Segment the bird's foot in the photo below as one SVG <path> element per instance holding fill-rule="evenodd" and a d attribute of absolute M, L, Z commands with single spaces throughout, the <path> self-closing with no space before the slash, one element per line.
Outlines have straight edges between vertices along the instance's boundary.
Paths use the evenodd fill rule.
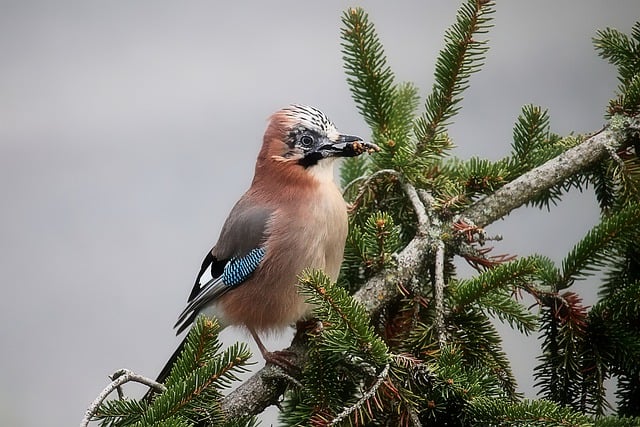
<path fill-rule="evenodd" d="M 267 364 L 271 364 L 280 367 L 285 373 L 290 375 L 294 377 L 299 376 L 300 372 L 300 368 L 295 364 L 295 359 L 297 358 L 297 354 L 294 351 L 280 350 L 279 351 L 269 352 L 264 352 L 263 356 Z"/>
<path fill-rule="evenodd" d="M 267 350 L 254 329 L 249 328 L 249 331 L 252 335 L 267 365 L 271 364 L 281 368 L 283 372 L 294 377 L 300 375 L 301 370 L 296 363 L 299 355 L 295 352 L 288 350 L 281 350 L 272 352 Z"/>

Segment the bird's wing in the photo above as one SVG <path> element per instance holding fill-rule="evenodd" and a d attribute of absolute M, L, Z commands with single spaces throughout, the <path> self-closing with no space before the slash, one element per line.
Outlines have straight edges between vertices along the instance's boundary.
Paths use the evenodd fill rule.
<path fill-rule="evenodd" d="M 262 247 L 253 249 L 243 257 L 234 257 L 229 260 L 225 266 L 222 273 L 219 277 L 213 278 L 201 287 L 199 292 L 196 297 L 191 300 L 181 314 L 175 326 L 178 328 L 177 334 L 181 333 L 190 324 L 191 324 L 201 309 L 228 291 L 244 282 L 256 269 L 264 257 L 266 250 Z"/>
<path fill-rule="evenodd" d="M 244 282 L 257 268 L 265 255 L 264 243 L 268 237 L 267 224 L 274 210 L 253 205 L 244 197 L 233 208 L 223 227 L 217 244 L 205 257 L 189 298 L 187 306 L 180 315 L 175 326 L 178 335 L 190 325 L 204 307 L 228 291 Z M 204 284 L 199 283 L 203 275 L 210 266 L 212 279 Z"/>

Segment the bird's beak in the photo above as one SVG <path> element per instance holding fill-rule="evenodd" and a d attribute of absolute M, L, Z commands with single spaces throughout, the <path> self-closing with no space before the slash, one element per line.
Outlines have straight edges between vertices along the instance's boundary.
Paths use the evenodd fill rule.
<path fill-rule="evenodd" d="M 321 149 L 321 151 L 324 155 L 324 157 L 354 157 L 366 152 L 370 153 L 380 151 L 380 148 L 376 145 L 370 142 L 366 142 L 361 138 L 357 136 L 347 135 L 340 134 L 336 141 L 327 140 L 325 145 Z"/>

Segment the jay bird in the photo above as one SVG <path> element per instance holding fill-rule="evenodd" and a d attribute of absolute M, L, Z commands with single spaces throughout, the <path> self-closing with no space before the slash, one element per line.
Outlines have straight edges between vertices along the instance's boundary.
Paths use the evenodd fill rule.
<path fill-rule="evenodd" d="M 328 117 L 316 108 L 300 105 L 292 105 L 276 112 L 270 118 L 257 159 L 252 184 L 232 209 L 222 228 L 218 241 L 205 257 L 186 305 L 175 326 L 178 335 L 189 327 L 199 314 L 216 317 L 223 328 L 230 325 L 242 325 L 250 332 L 266 361 L 283 366 L 277 354 L 268 352 L 257 333 L 282 329 L 305 317 L 310 308 L 298 293 L 296 286 L 299 274 L 306 268 L 321 269 L 335 282 L 339 273 L 348 229 L 347 206 L 334 180 L 334 162 L 336 158 L 357 156 L 365 152 L 380 151 L 377 146 L 358 137 L 339 133 Z M 181 344 L 158 377 L 159 382 L 164 381 L 181 350 Z M 203 284 L 201 279 L 208 268 L 213 278 Z"/>

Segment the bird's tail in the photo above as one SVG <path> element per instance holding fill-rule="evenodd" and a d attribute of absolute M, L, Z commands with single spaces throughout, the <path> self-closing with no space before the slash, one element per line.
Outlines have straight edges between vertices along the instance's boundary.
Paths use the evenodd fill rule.
<path fill-rule="evenodd" d="M 184 348 L 186 341 L 186 336 L 181 342 L 164 366 L 158 375 L 156 381 L 163 384 L 169 375 L 174 364 L 182 352 Z M 144 400 L 150 401 L 156 393 L 153 389 L 149 389 L 144 396 Z"/>

